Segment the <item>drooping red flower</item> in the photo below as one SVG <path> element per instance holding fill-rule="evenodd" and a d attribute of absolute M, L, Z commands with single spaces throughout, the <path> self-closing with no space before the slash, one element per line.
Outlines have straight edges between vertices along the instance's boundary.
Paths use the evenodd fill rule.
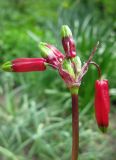
<path fill-rule="evenodd" d="M 100 129 L 101 129 L 104 133 L 107 128 L 109 124 L 109 118 L 110 104 L 109 89 L 108 84 L 108 80 L 97 80 L 95 84 L 95 114 L 97 123 Z"/>

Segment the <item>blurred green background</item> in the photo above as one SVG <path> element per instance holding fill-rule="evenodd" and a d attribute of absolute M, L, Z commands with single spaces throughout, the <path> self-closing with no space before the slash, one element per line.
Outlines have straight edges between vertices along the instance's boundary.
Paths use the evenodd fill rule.
<path fill-rule="evenodd" d="M 116 9 L 116 4 L 115 0 L 61 0 L 63 1 L 55 0 L 0 0 L 0 64 L 8 60 L 14 59 L 17 57 L 40 57 L 40 53 L 38 49 L 38 45 L 39 41 L 44 41 L 55 45 L 62 51 L 60 30 L 62 25 L 65 24 L 69 25 L 73 33 L 77 48 L 77 53 L 81 58 L 83 62 L 85 62 L 97 41 L 99 40 L 101 45 L 94 58 L 95 61 L 101 65 L 103 76 L 109 80 L 111 102 L 110 125 L 107 135 L 100 133 L 95 120 L 93 103 L 94 97 L 94 83 L 97 78 L 97 72 L 95 68 L 91 66 L 88 72 L 84 78 L 79 92 L 80 128 L 80 139 L 79 160 L 116 160 L 116 77 L 116 55 L 114 52 L 116 49 L 115 37 L 116 25 L 115 21 Z M 71 102 L 70 95 L 65 85 L 56 71 L 49 69 L 43 73 L 32 72 L 34 73 L 8 73 L 0 72 L 0 160 L 67 160 L 71 159 L 71 110 Z"/>

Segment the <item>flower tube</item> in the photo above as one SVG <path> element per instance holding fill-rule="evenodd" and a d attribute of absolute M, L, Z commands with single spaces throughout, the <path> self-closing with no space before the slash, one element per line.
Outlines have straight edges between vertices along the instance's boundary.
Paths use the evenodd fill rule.
<path fill-rule="evenodd" d="M 38 71 L 42 71 L 46 70 L 46 60 L 42 58 L 18 58 L 12 61 L 9 61 L 3 64 L 2 67 L 3 70 L 13 72 L 25 72 Z"/>
<path fill-rule="evenodd" d="M 95 114 L 97 123 L 100 129 L 104 132 L 105 132 L 109 124 L 109 117 L 110 105 L 109 90 L 108 84 L 108 80 L 97 80 L 95 84 Z"/>

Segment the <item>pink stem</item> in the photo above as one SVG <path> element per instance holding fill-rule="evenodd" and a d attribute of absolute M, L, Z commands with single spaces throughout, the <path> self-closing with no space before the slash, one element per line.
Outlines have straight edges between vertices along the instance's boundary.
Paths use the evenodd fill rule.
<path fill-rule="evenodd" d="M 87 62 L 85 62 L 89 64 L 91 62 L 94 55 L 99 46 L 99 40 L 91 53 L 89 58 Z"/>
<path fill-rule="evenodd" d="M 97 68 L 99 79 L 101 79 L 101 71 L 100 66 L 96 63 L 92 61 L 89 63 L 92 64 Z"/>
<path fill-rule="evenodd" d="M 72 160 L 78 160 L 78 156 L 79 144 L 79 123 L 78 108 L 78 95 L 76 94 L 72 94 Z"/>

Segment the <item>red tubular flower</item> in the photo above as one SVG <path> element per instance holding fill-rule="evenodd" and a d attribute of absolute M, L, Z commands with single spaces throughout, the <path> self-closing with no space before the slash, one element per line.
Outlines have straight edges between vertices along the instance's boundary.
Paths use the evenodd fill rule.
<path fill-rule="evenodd" d="M 47 61 L 43 58 L 17 58 L 14 60 L 11 61 L 15 63 L 16 62 L 24 62 L 22 61 L 26 62 L 30 62 L 31 60 L 31 62 L 38 61 L 42 61 L 46 62 Z"/>
<path fill-rule="evenodd" d="M 66 54 L 67 59 L 68 58 L 72 58 L 76 56 L 76 48 L 74 40 L 72 36 L 72 33 L 69 27 L 65 25 L 62 27 L 62 43 L 64 50 Z"/>
<path fill-rule="evenodd" d="M 110 104 L 109 91 L 108 84 L 108 80 L 97 80 L 95 84 L 95 114 L 97 122 L 98 125 L 100 129 L 104 132 L 105 132 L 109 124 L 109 118 Z"/>
<path fill-rule="evenodd" d="M 3 70 L 14 72 L 24 72 L 39 71 L 44 71 L 46 68 L 46 64 L 45 66 L 46 60 L 42 58 L 18 58 L 10 62 L 7 62 L 2 66 Z"/>

